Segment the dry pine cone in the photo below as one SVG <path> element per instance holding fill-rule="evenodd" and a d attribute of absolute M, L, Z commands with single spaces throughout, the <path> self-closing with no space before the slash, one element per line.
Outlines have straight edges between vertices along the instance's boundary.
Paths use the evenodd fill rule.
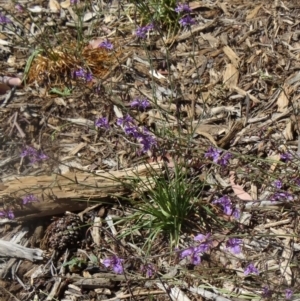
<path fill-rule="evenodd" d="M 52 249 L 61 251 L 65 249 L 75 247 L 81 239 L 82 227 L 83 224 L 80 219 L 78 215 L 73 213 L 67 212 L 65 216 L 59 218 L 50 224 L 47 229 L 41 247 L 45 249 L 49 247 Z"/>

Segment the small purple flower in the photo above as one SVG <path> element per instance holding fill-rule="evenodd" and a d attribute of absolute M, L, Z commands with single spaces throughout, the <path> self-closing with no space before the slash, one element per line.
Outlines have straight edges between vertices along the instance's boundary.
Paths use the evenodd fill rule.
<path fill-rule="evenodd" d="M 40 161 L 48 159 L 48 156 L 43 153 L 42 152 L 35 149 L 29 146 L 26 146 L 21 153 L 20 157 L 29 157 L 31 163 L 35 163 Z"/>
<path fill-rule="evenodd" d="M 88 72 L 85 74 L 85 78 L 86 82 L 89 82 L 93 80 L 93 76 L 92 73 Z"/>
<path fill-rule="evenodd" d="M 287 152 L 280 155 L 281 160 L 285 161 L 288 162 L 286 161 L 291 161 L 293 157 L 294 156 L 290 153 Z"/>
<path fill-rule="evenodd" d="M 112 268 L 115 273 L 118 274 L 122 274 L 123 272 L 123 267 L 122 263 L 124 260 L 120 258 L 116 257 L 118 256 L 112 256 L 114 257 L 104 259 L 103 261 L 103 265 L 108 268 Z"/>
<path fill-rule="evenodd" d="M 276 180 L 273 182 L 273 186 L 278 189 L 281 189 L 282 187 L 282 181 L 280 180 Z"/>
<path fill-rule="evenodd" d="M 152 264 L 145 264 L 147 265 L 142 265 L 141 269 L 143 273 L 144 272 L 145 273 L 147 278 L 149 278 L 153 276 L 155 270 L 154 269 Z"/>
<path fill-rule="evenodd" d="M 14 219 L 15 217 L 14 212 L 11 210 L 10 209 L 7 213 L 8 220 L 9 219 Z"/>
<path fill-rule="evenodd" d="M 0 15 L 0 24 L 5 24 L 12 23 L 12 21 L 8 18 L 5 16 L 1 14 Z"/>
<path fill-rule="evenodd" d="M 285 296 L 286 300 L 290 300 L 291 299 L 293 295 L 293 291 L 290 289 L 286 289 L 285 292 Z"/>
<path fill-rule="evenodd" d="M 231 160 L 232 154 L 228 153 L 223 154 L 218 160 L 217 163 L 222 166 L 224 167 L 228 165 L 230 158 Z"/>
<path fill-rule="evenodd" d="M 79 69 L 74 72 L 76 78 L 77 77 L 84 77 L 86 72 L 81 68 Z"/>
<path fill-rule="evenodd" d="M 276 192 L 271 196 L 270 200 L 273 202 L 278 201 L 293 201 L 293 197 L 290 193 L 286 192 Z"/>
<path fill-rule="evenodd" d="M 113 50 L 114 47 L 112 43 L 107 40 L 106 40 L 102 42 L 97 46 L 101 48 L 106 48 L 108 50 Z"/>
<path fill-rule="evenodd" d="M 24 9 L 22 5 L 18 3 L 15 5 L 15 9 L 20 13 L 24 12 Z"/>
<path fill-rule="evenodd" d="M 86 71 L 82 68 L 79 69 L 74 72 L 74 76 L 77 78 L 81 78 L 85 80 L 87 82 L 89 82 L 93 80 L 93 78 L 92 73 Z"/>
<path fill-rule="evenodd" d="M 217 163 L 218 159 L 220 158 L 221 150 L 219 150 L 210 146 L 206 153 L 203 155 L 207 158 L 209 158 L 213 159 L 213 162 Z"/>
<path fill-rule="evenodd" d="M 133 126 L 126 125 L 124 128 L 124 132 L 128 135 L 132 135 L 134 138 L 138 138 L 140 134 L 139 131 L 138 127 L 133 125 Z"/>
<path fill-rule="evenodd" d="M 98 118 L 95 123 L 95 126 L 101 128 L 109 129 L 109 125 L 108 120 L 106 117 L 101 117 L 103 118 Z"/>
<path fill-rule="evenodd" d="M 47 160 L 49 157 L 45 154 L 40 152 L 38 155 L 38 158 L 37 156 L 38 161 Z"/>
<path fill-rule="evenodd" d="M 265 298 L 270 298 L 272 296 L 272 292 L 269 288 L 269 287 L 266 286 L 262 288 L 262 296 Z"/>
<path fill-rule="evenodd" d="M 201 258 L 199 254 L 200 253 L 196 253 L 194 252 L 191 256 L 191 263 L 194 265 L 199 265 L 201 262 Z"/>
<path fill-rule="evenodd" d="M 142 153 L 145 153 L 149 151 L 153 146 L 157 145 L 157 141 L 155 136 L 151 135 L 149 131 L 145 128 L 144 128 L 142 133 L 139 133 L 138 137 L 137 138 L 138 142 L 142 145 Z"/>
<path fill-rule="evenodd" d="M 182 251 L 181 250 L 180 257 L 181 258 L 185 258 L 192 255 L 194 252 L 194 247 L 191 247 L 186 249 Z"/>
<path fill-rule="evenodd" d="M 69 2 L 73 5 L 78 4 L 79 0 L 72 0 Z"/>
<path fill-rule="evenodd" d="M 149 25 L 142 27 L 138 27 L 138 29 L 136 31 L 136 36 L 142 39 L 146 38 L 146 34 L 151 30 L 154 28 L 153 24 L 149 24 Z"/>
<path fill-rule="evenodd" d="M 146 99 L 136 99 L 134 100 L 130 103 L 130 104 L 132 108 L 137 108 L 139 110 L 144 110 L 150 106 L 150 104 L 148 100 Z"/>
<path fill-rule="evenodd" d="M 228 215 L 232 215 L 233 212 L 232 205 L 231 201 L 228 196 L 224 196 L 212 202 L 214 204 L 220 204 L 223 208 L 223 210 L 224 214 Z"/>
<path fill-rule="evenodd" d="M 26 157 L 26 156 L 30 157 L 37 156 L 38 153 L 37 150 L 32 147 L 28 146 L 26 146 L 21 153 L 20 157 L 21 156 L 22 157 Z"/>
<path fill-rule="evenodd" d="M 259 271 L 258 270 L 254 265 L 255 264 L 251 263 L 244 269 L 244 275 L 246 276 L 250 274 L 254 274 L 259 275 Z"/>
<path fill-rule="evenodd" d="M 193 25 L 194 23 L 195 25 L 195 20 L 189 15 L 188 15 L 184 17 L 179 20 L 180 25 L 184 27 Z"/>
<path fill-rule="evenodd" d="M 241 214 L 240 210 L 236 208 L 236 210 L 235 208 L 232 214 L 232 215 L 235 219 L 239 220 L 241 216 Z"/>
<path fill-rule="evenodd" d="M 242 239 L 235 238 L 230 238 L 227 242 L 226 244 L 226 248 L 230 250 L 229 251 L 233 253 L 233 254 L 237 254 L 241 253 L 241 249 Z"/>
<path fill-rule="evenodd" d="M 29 195 L 22 197 L 22 201 L 23 205 L 27 205 L 26 204 L 39 201 L 37 197 L 32 194 L 29 194 Z"/>
<path fill-rule="evenodd" d="M 118 124 L 116 125 L 123 126 L 132 126 L 130 125 L 134 124 L 134 120 L 133 119 L 130 115 L 126 115 L 126 117 L 124 118 L 118 118 L 116 123 Z"/>
<path fill-rule="evenodd" d="M 5 211 L 7 210 L 4 210 L 0 211 L 0 218 L 4 218 L 13 219 L 15 218 L 14 212 L 11 210 Z"/>
<path fill-rule="evenodd" d="M 182 4 L 178 4 L 176 8 L 175 7 L 175 12 L 179 13 L 186 12 L 188 13 L 192 11 L 191 10 L 188 4 L 186 3 Z"/>
<path fill-rule="evenodd" d="M 206 241 L 210 239 L 211 235 L 210 233 L 209 233 L 205 235 L 203 234 L 199 234 L 194 237 L 194 241 L 198 241 L 201 242 Z"/>

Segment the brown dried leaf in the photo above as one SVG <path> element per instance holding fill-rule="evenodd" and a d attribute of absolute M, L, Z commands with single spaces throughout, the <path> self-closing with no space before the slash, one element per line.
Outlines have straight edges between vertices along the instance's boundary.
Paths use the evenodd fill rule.
<path fill-rule="evenodd" d="M 251 201 L 253 200 L 251 196 L 246 192 L 244 190 L 242 186 L 235 184 L 235 172 L 231 171 L 230 174 L 230 183 L 233 190 L 236 196 L 240 199 L 246 201 Z"/>
<path fill-rule="evenodd" d="M 237 55 L 233 50 L 232 48 L 228 46 L 224 46 L 223 49 L 223 51 L 228 57 L 234 66 L 237 68 L 239 67 L 239 63 L 240 59 Z"/>
<path fill-rule="evenodd" d="M 279 96 L 277 102 L 278 109 L 276 110 L 279 112 L 284 112 L 287 108 L 289 103 L 288 94 L 289 90 L 287 86 L 285 86 Z"/>
<path fill-rule="evenodd" d="M 62 2 L 60 3 L 62 4 L 60 4 L 62 8 L 66 8 L 70 7 L 71 3 L 70 4 L 70 0 L 66 0 Z"/>
<path fill-rule="evenodd" d="M 60 9 L 61 8 L 59 3 L 55 0 L 49 0 L 49 6 L 50 10 L 54 12 L 58 12 Z"/>
<path fill-rule="evenodd" d="M 239 77 L 239 72 L 233 64 L 227 64 L 223 77 L 223 82 L 227 88 L 228 87 L 230 90 L 234 87 L 237 86 Z"/>
<path fill-rule="evenodd" d="M 250 20 L 256 17 L 257 14 L 262 6 L 262 4 L 261 4 L 257 6 L 247 15 L 246 20 Z"/>

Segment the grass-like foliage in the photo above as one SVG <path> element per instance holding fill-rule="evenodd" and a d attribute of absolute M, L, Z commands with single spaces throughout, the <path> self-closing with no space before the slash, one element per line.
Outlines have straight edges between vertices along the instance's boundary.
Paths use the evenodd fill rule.
<path fill-rule="evenodd" d="M 177 1 L 173 0 L 151 0 L 145 1 L 131 0 L 130 2 L 134 4 L 136 10 L 137 10 L 142 23 L 142 25 L 153 23 L 162 27 L 168 30 L 172 29 L 172 31 L 176 31 L 179 27 L 178 20 L 178 15 L 175 11 L 175 6 L 176 8 Z"/>
<path fill-rule="evenodd" d="M 124 234 L 131 234 L 133 230 L 146 231 L 147 239 L 145 245 L 149 247 L 159 234 L 168 236 L 171 246 L 177 246 L 178 244 L 182 229 L 189 224 L 189 218 L 193 210 L 199 195 L 202 191 L 203 185 L 200 181 L 199 184 L 191 183 L 187 171 L 181 166 L 175 163 L 175 167 L 171 169 L 166 167 L 163 175 L 159 175 L 154 171 L 152 177 L 145 180 L 137 181 L 132 182 L 135 193 L 139 200 L 133 200 L 134 212 L 127 220 L 131 225 Z"/>

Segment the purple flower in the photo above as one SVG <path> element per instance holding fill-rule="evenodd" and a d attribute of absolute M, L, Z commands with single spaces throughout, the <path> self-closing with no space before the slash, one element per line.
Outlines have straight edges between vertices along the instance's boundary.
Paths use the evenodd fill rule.
<path fill-rule="evenodd" d="M 9 211 L 3 210 L 1 211 L 0 212 L 0 217 L 3 218 L 14 219 L 15 217 L 15 216 L 12 210 L 7 210 Z"/>
<path fill-rule="evenodd" d="M 74 72 L 76 78 L 77 77 L 84 77 L 85 75 L 85 71 L 81 68 L 79 69 Z"/>
<path fill-rule="evenodd" d="M 189 26 L 195 24 L 195 22 L 193 18 L 189 15 L 188 15 L 184 17 L 179 20 L 180 25 L 184 27 L 187 26 Z"/>
<path fill-rule="evenodd" d="M 186 12 L 188 13 L 192 11 L 191 10 L 188 4 L 184 3 L 185 4 L 178 4 L 176 8 L 175 7 L 175 12 L 179 13 Z"/>
<path fill-rule="evenodd" d="M 37 156 L 37 152 L 38 154 L 37 150 L 32 147 L 28 146 L 26 146 L 21 153 L 21 155 L 19 156 L 23 157 L 30 156 L 28 157 Z"/>
<path fill-rule="evenodd" d="M 291 299 L 293 295 L 293 291 L 290 289 L 286 289 L 285 292 L 285 297 L 288 301 L 289 300 Z"/>
<path fill-rule="evenodd" d="M 136 99 L 134 100 L 130 103 L 130 104 L 132 108 L 137 108 L 139 110 L 144 110 L 150 106 L 150 104 L 148 100 L 146 99 Z"/>
<path fill-rule="evenodd" d="M 258 275 L 259 273 L 258 269 L 255 267 L 253 263 L 250 263 L 244 270 L 244 275 L 246 276 L 250 274 L 254 274 Z"/>
<path fill-rule="evenodd" d="M 282 187 L 282 181 L 280 180 L 275 180 L 273 183 L 274 187 L 278 189 L 281 189 Z"/>
<path fill-rule="evenodd" d="M 199 234 L 194 237 L 194 241 L 198 241 L 200 242 L 207 241 L 211 236 L 211 234 L 209 233 L 205 235 L 203 234 Z"/>
<path fill-rule="evenodd" d="M 263 287 L 262 291 L 262 295 L 264 298 L 268 298 L 272 296 L 272 291 L 268 288 L 270 287 L 264 286 L 266 287 Z"/>
<path fill-rule="evenodd" d="M 278 201 L 293 201 L 293 197 L 290 193 L 286 192 L 276 192 L 271 196 L 270 200 L 273 202 Z"/>
<path fill-rule="evenodd" d="M 133 118 L 129 115 L 128 115 L 124 118 L 118 118 L 116 123 L 118 124 L 116 125 L 123 126 L 129 126 L 133 124 L 134 124 L 134 122 Z"/>
<path fill-rule="evenodd" d="M 22 13 L 24 10 L 23 6 L 20 4 L 18 3 L 15 5 L 15 9 L 20 13 Z"/>
<path fill-rule="evenodd" d="M 5 16 L 1 14 L 0 15 L 0 24 L 5 24 L 12 23 L 12 21 L 8 18 Z"/>
<path fill-rule="evenodd" d="M 241 253 L 241 249 L 242 239 L 235 238 L 230 238 L 227 242 L 226 244 L 226 248 L 230 250 L 229 251 L 233 253 L 233 254 L 237 254 Z"/>
<path fill-rule="evenodd" d="M 199 254 L 200 253 L 196 253 L 194 252 L 191 256 L 191 263 L 194 265 L 199 265 L 201 262 L 201 258 Z"/>
<path fill-rule="evenodd" d="M 145 273 L 147 278 L 148 278 L 152 277 L 154 273 L 154 269 L 152 265 L 153 264 L 145 264 L 147 265 L 143 265 L 141 268 L 142 272 L 144 272 Z"/>
<path fill-rule="evenodd" d="M 153 24 L 149 24 L 149 25 L 142 27 L 138 27 L 138 29 L 136 31 L 136 36 L 142 39 L 146 38 L 146 34 L 151 30 L 154 28 Z"/>
<path fill-rule="evenodd" d="M 286 153 L 281 154 L 280 156 L 281 160 L 285 161 L 289 161 L 292 160 L 293 156 L 291 153 L 286 152 Z"/>
<path fill-rule="evenodd" d="M 139 134 L 139 130 L 138 127 L 133 125 L 133 126 L 126 125 L 124 128 L 124 132 L 128 135 L 132 135 L 134 138 L 138 138 L 140 133 Z"/>
<path fill-rule="evenodd" d="M 185 258 L 192 255 L 194 252 L 194 247 L 191 247 L 186 249 L 182 251 L 181 250 L 180 256 L 181 258 Z"/>
<path fill-rule="evenodd" d="M 48 156 L 43 153 L 42 152 L 35 149 L 29 146 L 26 146 L 21 153 L 20 157 L 29 157 L 31 163 L 35 163 L 40 161 L 48 159 Z"/>
<path fill-rule="evenodd" d="M 118 274 L 122 274 L 123 272 L 123 267 L 122 262 L 125 260 L 118 258 L 118 257 L 114 255 L 113 257 L 104 259 L 103 261 L 103 265 L 108 268 L 112 268 L 115 273 Z"/>
<path fill-rule="evenodd" d="M 34 202 L 39 201 L 37 197 L 32 194 L 29 194 L 29 195 L 22 197 L 22 201 L 23 205 L 27 205 L 26 204 Z"/>
<path fill-rule="evenodd" d="M 73 5 L 78 4 L 79 0 L 72 0 L 69 2 Z"/>
<path fill-rule="evenodd" d="M 209 158 L 213 159 L 213 163 L 214 161 L 216 164 L 220 156 L 221 152 L 221 150 L 219 150 L 210 146 L 208 150 L 207 151 L 204 156 L 207 158 Z"/>
<path fill-rule="evenodd" d="M 106 117 L 101 117 L 103 118 L 98 118 L 95 123 L 95 126 L 101 128 L 109 129 L 109 125 L 108 120 Z"/>
<path fill-rule="evenodd" d="M 156 137 L 150 134 L 150 132 L 145 128 L 144 128 L 142 133 L 139 133 L 137 138 L 138 142 L 142 145 L 142 153 L 145 153 L 149 151 L 153 146 L 157 145 Z"/>
<path fill-rule="evenodd" d="M 10 209 L 7 213 L 8 220 L 9 219 L 14 219 L 15 217 L 14 212 L 11 210 Z"/>
<path fill-rule="evenodd" d="M 88 82 L 92 81 L 93 78 L 92 73 L 86 71 L 82 68 L 79 69 L 74 72 L 74 76 L 78 78 L 84 79 L 87 83 Z"/>
<path fill-rule="evenodd" d="M 224 167 L 228 165 L 230 158 L 231 160 L 232 155 L 230 153 L 226 153 L 222 155 L 223 156 L 219 158 L 217 162 L 220 165 Z"/>
<path fill-rule="evenodd" d="M 233 212 L 231 200 L 227 197 L 229 196 L 224 196 L 212 202 L 214 204 L 220 204 L 223 208 L 223 212 L 227 215 L 232 215 Z"/>
<path fill-rule="evenodd" d="M 193 265 L 197 265 L 201 263 L 201 258 L 198 249 L 194 247 L 191 247 L 186 249 L 182 251 L 181 250 L 180 257 L 183 258 L 189 257 L 191 262 Z"/>
<path fill-rule="evenodd" d="M 85 75 L 85 78 L 86 82 L 89 82 L 93 80 L 93 76 L 92 73 L 87 72 Z"/>
<path fill-rule="evenodd" d="M 101 48 L 106 48 L 108 50 L 113 50 L 114 47 L 112 43 L 107 40 L 106 40 L 102 42 L 97 46 Z"/>
<path fill-rule="evenodd" d="M 239 220 L 241 216 L 241 214 L 240 210 L 236 208 L 236 210 L 235 208 L 232 214 L 232 215 L 235 219 Z"/>

